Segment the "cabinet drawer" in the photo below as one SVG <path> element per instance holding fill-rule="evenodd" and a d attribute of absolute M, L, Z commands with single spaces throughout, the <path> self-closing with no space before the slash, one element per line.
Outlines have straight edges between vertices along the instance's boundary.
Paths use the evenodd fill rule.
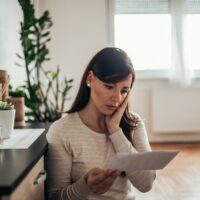
<path fill-rule="evenodd" d="M 24 179 L 11 195 L 7 198 L 4 199 L 13 200 L 43 200 L 45 199 L 44 194 L 44 182 L 38 179 L 42 171 L 44 171 L 44 157 L 42 156 L 41 158 L 35 165 Z M 36 183 L 37 181 L 35 180 L 39 180 L 38 183 Z"/>

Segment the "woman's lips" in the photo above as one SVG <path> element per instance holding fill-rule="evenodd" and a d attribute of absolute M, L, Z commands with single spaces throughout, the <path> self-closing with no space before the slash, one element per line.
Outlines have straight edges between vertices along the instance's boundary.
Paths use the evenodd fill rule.
<path fill-rule="evenodd" d="M 107 110 L 115 111 L 117 108 L 117 106 L 107 105 L 105 106 L 109 109 Z"/>

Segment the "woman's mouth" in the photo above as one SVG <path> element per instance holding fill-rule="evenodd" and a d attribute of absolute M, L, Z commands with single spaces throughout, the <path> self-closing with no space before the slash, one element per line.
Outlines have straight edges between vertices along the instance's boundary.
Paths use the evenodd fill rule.
<path fill-rule="evenodd" d="M 117 108 L 117 106 L 110 105 L 106 105 L 107 109 L 111 111 L 115 111 Z"/>

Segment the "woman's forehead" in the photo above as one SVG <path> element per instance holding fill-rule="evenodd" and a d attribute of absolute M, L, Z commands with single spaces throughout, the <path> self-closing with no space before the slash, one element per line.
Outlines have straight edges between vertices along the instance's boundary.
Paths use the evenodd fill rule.
<path fill-rule="evenodd" d="M 127 76 L 127 77 L 122 80 L 115 82 L 110 82 L 108 81 L 109 82 L 104 81 L 107 83 L 117 85 L 126 85 L 128 87 L 131 85 L 132 81 L 132 75 L 131 74 Z"/>

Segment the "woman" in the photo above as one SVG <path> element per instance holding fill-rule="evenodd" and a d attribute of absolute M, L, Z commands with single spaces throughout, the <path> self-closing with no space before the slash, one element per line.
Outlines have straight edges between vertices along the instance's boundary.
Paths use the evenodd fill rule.
<path fill-rule="evenodd" d="M 74 103 L 66 116 L 53 123 L 47 135 L 48 145 L 47 168 L 48 177 L 47 180 L 47 194 L 50 199 L 76 200 L 80 199 L 97 200 L 110 200 L 114 199 L 125 200 L 135 200 L 133 187 L 143 192 L 149 191 L 155 178 L 155 171 L 134 171 L 123 176 L 119 170 L 106 169 L 106 165 L 114 154 L 118 152 L 134 152 L 151 151 L 144 124 L 138 115 L 130 113 L 128 106 L 128 101 L 131 88 L 135 79 L 135 73 L 131 61 L 125 52 L 118 48 L 113 48 L 109 47 L 102 50 L 95 55 L 89 63 L 83 75 L 80 87 Z"/>

